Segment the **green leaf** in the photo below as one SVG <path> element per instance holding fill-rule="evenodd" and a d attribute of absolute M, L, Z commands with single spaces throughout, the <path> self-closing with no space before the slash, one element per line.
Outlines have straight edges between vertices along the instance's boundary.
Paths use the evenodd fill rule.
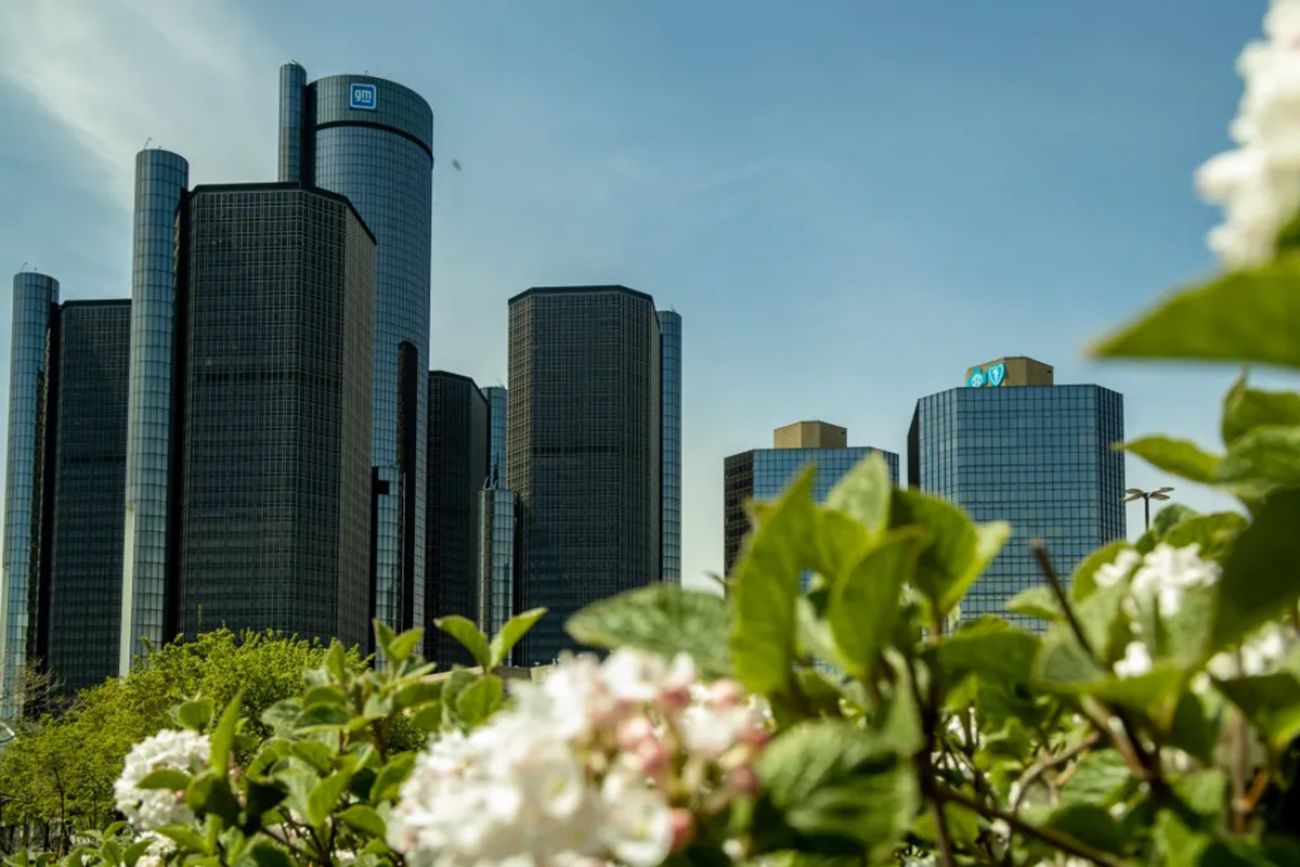
<path fill-rule="evenodd" d="M 302 710 L 297 716 L 294 723 L 294 727 L 300 730 L 321 730 L 340 727 L 349 723 L 352 718 L 348 710 L 341 706 L 330 704 L 315 704 Z"/>
<path fill-rule="evenodd" d="M 386 657 L 397 664 L 409 658 L 419 644 L 423 636 L 423 630 L 419 628 L 414 628 L 405 631 L 393 638 L 389 645 Z"/>
<path fill-rule="evenodd" d="M 1127 836 L 1124 830 L 1103 806 L 1092 804 L 1071 804 L 1053 812 L 1046 823 L 1048 827 L 1102 851 L 1118 854 L 1123 849 Z"/>
<path fill-rule="evenodd" d="M 331 643 L 325 658 L 325 666 L 337 682 L 343 682 L 347 680 L 346 651 L 342 643 L 335 639 Z"/>
<path fill-rule="evenodd" d="M 295 867 L 295 863 L 291 857 L 281 849 L 267 842 L 259 842 L 252 847 L 250 853 L 257 867 Z"/>
<path fill-rule="evenodd" d="M 977 672 L 1003 682 L 1024 683 L 1029 681 L 1034 660 L 1040 645 L 1039 639 L 1028 633 L 1018 630 L 996 617 L 989 616 L 966 624 L 958 631 L 944 638 L 931 652 L 939 670 L 944 672 L 950 684 L 969 672 Z"/>
<path fill-rule="evenodd" d="M 240 806 L 234 797 L 226 777 L 214 771 L 206 771 L 190 783 L 185 792 L 185 803 L 200 817 L 210 814 L 219 817 L 229 826 L 237 823 L 240 810 Z"/>
<path fill-rule="evenodd" d="M 469 619 L 460 615 L 450 615 L 446 617 L 435 619 L 434 623 L 437 628 L 456 639 L 470 654 L 475 661 L 486 670 L 492 667 L 488 639 L 480 629 Z"/>
<path fill-rule="evenodd" d="M 1218 485 L 1243 498 L 1258 499 L 1278 490 L 1300 488 L 1300 427 L 1262 426 L 1243 434 L 1234 441 L 1223 461 L 1216 479 Z"/>
<path fill-rule="evenodd" d="M 307 817 L 312 826 L 319 826 L 323 824 L 346 790 L 352 774 L 346 771 L 337 771 L 324 778 L 312 788 L 307 801 Z"/>
<path fill-rule="evenodd" d="M 185 849 L 199 853 L 208 853 L 210 849 L 203 837 L 187 825 L 171 824 L 158 829 L 158 833 L 175 842 Z"/>
<path fill-rule="evenodd" d="M 1125 328 L 1093 347 L 1097 355 L 1113 357 L 1219 360 L 1262 363 L 1300 368 L 1300 294 L 1300 264 L 1288 257 L 1257 268 L 1228 273 L 1201 286 L 1178 292 Z"/>
<path fill-rule="evenodd" d="M 1029 588 L 1016 594 L 1006 603 L 1006 607 L 1009 612 L 1032 618 L 1049 621 L 1056 621 L 1063 617 L 1062 611 L 1051 588 L 1044 586 L 1038 586 Z"/>
<path fill-rule="evenodd" d="M 355 804 L 340 812 L 339 817 L 344 823 L 358 831 L 383 840 L 386 836 L 386 824 L 377 811 L 370 806 L 359 804 Z"/>
<path fill-rule="evenodd" d="M 1200 547 L 1200 556 L 1205 559 L 1220 560 L 1227 552 L 1248 523 L 1242 515 L 1233 512 L 1189 516 L 1177 523 L 1166 532 L 1162 541 L 1174 547 L 1185 547 L 1194 543 Z"/>
<path fill-rule="evenodd" d="M 788 489 L 773 507 L 757 510 L 755 526 L 734 569 L 729 644 L 736 678 L 752 692 L 766 696 L 779 691 L 789 683 L 796 642 L 796 606 L 800 577 L 807 564 L 803 545 L 812 534 L 815 515 L 812 499 L 812 470 L 808 467 Z"/>
<path fill-rule="evenodd" d="M 395 637 L 395 633 L 391 626 L 381 620 L 375 619 L 374 624 L 376 641 L 376 645 L 381 653 L 387 656 L 391 643 Z"/>
<path fill-rule="evenodd" d="M 1003 521 L 975 526 L 960 508 L 940 498 L 912 490 L 899 489 L 894 491 L 891 508 L 891 527 L 920 525 L 929 531 L 929 542 L 920 555 L 913 583 L 932 602 L 940 616 L 946 614 L 956 605 L 1009 538 L 1011 526 Z"/>
<path fill-rule="evenodd" d="M 178 770 L 166 768 L 160 768 L 149 773 L 136 784 L 139 789 L 159 789 L 177 791 L 185 789 L 191 781 L 191 777 L 187 774 Z"/>
<path fill-rule="evenodd" d="M 1079 759 L 1067 781 L 1060 789 L 1061 804 L 1069 806 L 1091 804 L 1107 807 L 1116 802 L 1126 787 L 1134 782 L 1132 770 L 1119 753 L 1113 750 L 1099 748 L 1089 752 Z"/>
<path fill-rule="evenodd" d="M 154 841 L 149 839 L 140 839 L 131 844 L 123 851 L 122 858 L 122 862 L 130 867 L 134 867 L 139 858 L 147 851 Z M 79 861 L 73 861 L 72 864 L 79 864 Z"/>
<path fill-rule="evenodd" d="M 417 681 L 398 690 L 394 698 L 395 706 L 401 709 L 414 707 L 438 698 L 441 693 L 441 684 L 422 681 Z"/>
<path fill-rule="evenodd" d="M 839 481 L 831 491 L 825 501 L 826 507 L 848 515 L 860 524 L 874 537 L 888 527 L 893 484 L 890 472 L 881 454 L 873 451 L 848 474 Z"/>
<path fill-rule="evenodd" d="M 1300 571 L 1294 567 L 1300 558 L 1300 492 L 1288 491 L 1269 497 L 1259 509 L 1252 524 L 1242 532 L 1223 563 L 1222 576 L 1218 585 L 1219 596 L 1210 644 L 1211 650 L 1218 650 L 1238 640 L 1262 624 L 1294 606 L 1300 595 Z"/>
<path fill-rule="evenodd" d="M 409 775 L 415 759 L 415 753 L 403 753 L 391 758 L 378 774 L 371 791 L 370 800 L 376 804 L 395 799 L 401 785 Z"/>
<path fill-rule="evenodd" d="M 489 658 L 491 668 L 495 668 L 506 661 L 510 652 L 539 619 L 547 613 L 547 609 L 538 607 L 516 615 L 508 620 L 491 640 Z"/>
<path fill-rule="evenodd" d="M 214 711 L 213 701 L 209 698 L 202 698 L 185 702 L 174 709 L 174 718 L 182 727 L 198 732 L 204 731 L 210 722 Z"/>
<path fill-rule="evenodd" d="M 225 708 L 212 733 L 210 741 L 210 768 L 224 779 L 229 768 L 231 747 L 233 743 L 244 691 L 241 687 L 235 694 Z"/>
<path fill-rule="evenodd" d="M 730 660 L 726 641 L 727 611 L 725 600 L 715 595 L 684 589 L 677 585 L 660 583 L 627 592 L 592 604 L 573 615 L 566 623 L 566 631 L 577 641 L 593 647 L 612 649 L 622 646 L 630 646 L 671 658 L 678 652 L 687 652 L 705 674 L 716 677 L 730 674 Z"/>
<path fill-rule="evenodd" d="M 484 675 L 461 691 L 456 697 L 455 704 L 457 715 L 463 723 L 470 727 L 476 726 L 487 720 L 500 706 L 503 695 L 503 684 L 500 678 L 494 675 Z"/>
<path fill-rule="evenodd" d="M 1283 750 L 1300 732 L 1300 681 L 1292 673 L 1276 673 L 1264 675 L 1244 677 L 1220 681 L 1216 679 L 1216 685 L 1223 694 L 1243 711 L 1247 718 L 1267 740 L 1274 750 Z"/>
<path fill-rule="evenodd" d="M 303 697 L 302 702 L 303 706 L 310 706 L 318 704 L 329 704 L 343 706 L 347 703 L 347 697 L 342 688 L 336 685 L 330 684 L 310 687 Z"/>
<path fill-rule="evenodd" d="M 316 741 L 303 740 L 292 742 L 290 749 L 292 754 L 310 765 L 318 771 L 325 772 L 332 770 L 334 761 L 334 754 L 332 749 L 322 742 Z"/>
<path fill-rule="evenodd" d="M 1225 395 L 1222 425 L 1222 434 L 1225 444 L 1231 445 L 1242 436 L 1259 427 L 1268 426 L 1300 426 L 1300 393 L 1257 390 L 1248 388 L 1244 372 Z"/>
<path fill-rule="evenodd" d="M 1204 483 L 1214 482 L 1223 458 L 1204 451 L 1192 441 L 1162 436 L 1150 436 L 1124 443 L 1124 449 L 1142 458 L 1155 467 L 1180 477 Z"/>
<path fill-rule="evenodd" d="M 794 837 L 791 848 L 815 851 L 860 851 L 864 848 L 879 849 L 894 845 L 909 824 L 919 802 L 910 765 L 869 734 L 842 722 L 818 722 L 801 723 L 775 738 L 756 761 L 756 769 L 762 783 L 762 797 Z M 760 827 L 760 834 L 781 829 Z"/>
<path fill-rule="evenodd" d="M 899 610 L 899 596 L 903 585 L 913 577 L 922 546 L 926 541 L 926 531 L 919 527 L 909 527 L 890 532 L 832 587 L 827 613 L 829 624 L 846 671 L 856 677 L 868 673 L 890 635 Z"/>

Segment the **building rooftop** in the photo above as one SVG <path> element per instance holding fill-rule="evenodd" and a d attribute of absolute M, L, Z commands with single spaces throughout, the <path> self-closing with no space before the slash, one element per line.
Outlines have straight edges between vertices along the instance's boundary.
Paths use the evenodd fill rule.
<path fill-rule="evenodd" d="M 798 421 L 775 429 L 773 435 L 773 447 L 777 449 L 818 448 L 847 448 L 847 429 L 818 420 Z"/>

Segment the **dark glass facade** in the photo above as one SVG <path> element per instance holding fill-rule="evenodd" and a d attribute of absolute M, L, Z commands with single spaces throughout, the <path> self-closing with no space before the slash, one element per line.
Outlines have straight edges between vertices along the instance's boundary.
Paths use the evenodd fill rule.
<path fill-rule="evenodd" d="M 145 149 L 136 155 L 132 267 L 132 293 L 126 465 L 122 604 L 118 664 L 119 673 L 128 673 L 133 658 L 144 650 L 143 639 L 155 647 L 170 639 L 172 605 L 169 576 L 171 510 L 174 428 L 176 407 L 174 401 L 178 291 L 179 211 L 188 181 L 188 163 L 181 155 L 158 149 Z"/>
<path fill-rule="evenodd" d="M 300 181 L 347 196 L 376 238 L 373 360 L 372 465 L 375 469 L 373 578 L 376 616 L 399 628 L 425 623 L 425 546 L 427 393 L 423 378 L 429 362 L 431 191 L 433 116 L 428 103 L 414 91 L 393 82 L 365 75 L 330 76 L 307 84 L 305 70 L 291 63 L 281 70 L 280 181 Z"/>
<path fill-rule="evenodd" d="M 681 491 L 682 475 L 681 454 L 682 432 L 682 318 L 676 311 L 662 310 L 658 312 L 661 335 L 661 379 L 662 517 L 662 581 L 681 584 Z"/>
<path fill-rule="evenodd" d="M 42 273 L 22 272 L 13 278 L 13 298 L 3 567 L 0 588 L 0 719 L 15 717 L 22 704 L 18 691 L 20 674 L 31 656 L 37 656 L 36 639 L 40 560 L 39 556 L 44 413 L 49 337 L 59 295 L 59 281 Z"/>
<path fill-rule="evenodd" d="M 961 604 L 963 618 L 988 613 L 1003 614 L 1006 599 L 1044 581 L 1027 545 L 1031 539 L 1044 539 L 1058 571 L 1067 577 L 1086 554 L 1105 543 L 1125 536 L 1123 456 L 1111 447 L 1124 439 L 1122 394 L 1094 385 L 1058 385 L 1037 387 L 955 388 L 922 398 L 917 405 L 909 433 L 909 484 L 926 491 L 937 493 L 964 507 L 975 521 L 1008 520 L 1013 526 L 1012 538 Z"/>
<path fill-rule="evenodd" d="M 66 301 L 60 310 L 57 346 L 57 394 L 49 403 L 55 419 L 45 441 L 54 443 L 53 471 L 47 485 L 51 498 L 49 540 L 45 547 L 46 567 L 45 617 L 48 623 L 47 661 L 64 694 L 94 685 L 117 673 L 120 632 L 122 545 L 124 528 L 123 499 L 125 476 L 131 301 Z"/>
<path fill-rule="evenodd" d="M 520 611 L 543 605 L 550 611 L 525 638 L 519 657 L 522 664 L 547 663 L 572 644 L 562 629 L 568 616 L 590 602 L 661 580 L 661 333 L 652 297 L 620 286 L 533 288 L 511 299 L 509 309 L 508 486 L 518 494 L 517 531 L 520 535 L 517 594 Z"/>
<path fill-rule="evenodd" d="M 428 373 L 429 427 L 427 461 L 429 494 L 426 563 L 429 577 L 425 607 L 430 619 L 456 614 L 478 621 L 480 599 L 478 573 L 480 508 L 479 497 L 488 476 L 489 424 L 489 403 L 471 378 L 442 371 Z M 426 629 L 426 656 L 444 666 L 454 663 L 474 664 L 458 641 L 431 626 Z"/>
<path fill-rule="evenodd" d="M 233 629 L 277 629 L 307 637 L 365 645 L 369 637 L 370 433 L 374 239 L 343 197 L 288 184 L 197 187 L 188 200 L 187 286 L 185 316 L 178 579 L 181 627 L 188 636 L 225 625 Z"/>
<path fill-rule="evenodd" d="M 809 465 L 815 466 L 813 498 L 822 503 L 838 482 L 871 453 L 876 452 L 884 458 L 894 483 L 899 481 L 899 456 L 894 453 L 869 447 L 849 447 L 845 448 L 789 448 L 752 450 L 727 457 L 724 461 L 724 560 L 726 575 L 731 573 L 750 525 L 746 504 L 751 500 L 774 500 Z"/>
<path fill-rule="evenodd" d="M 516 496 L 506 485 L 507 471 L 508 417 L 508 389 L 498 386 L 490 386 L 482 390 L 488 402 L 489 414 L 489 431 L 488 477 L 479 496 L 479 626 L 490 634 L 495 634 L 514 613 L 515 590 L 516 535 L 515 530 Z"/>

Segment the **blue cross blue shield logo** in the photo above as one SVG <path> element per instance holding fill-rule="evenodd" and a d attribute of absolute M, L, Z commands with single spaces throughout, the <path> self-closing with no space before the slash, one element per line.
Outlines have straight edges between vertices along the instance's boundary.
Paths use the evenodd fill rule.
<path fill-rule="evenodd" d="M 985 373 L 982 368 L 976 367 L 971 370 L 968 377 L 968 386 L 974 388 L 979 388 L 984 386 L 986 381 L 985 377 Z"/>
<path fill-rule="evenodd" d="M 989 367 L 987 371 L 987 379 L 989 387 L 999 387 L 1005 379 L 1005 363 L 998 363 Z"/>
<path fill-rule="evenodd" d="M 373 111 L 377 110 L 377 88 L 375 84 L 359 83 L 351 83 L 349 93 L 349 108 Z"/>

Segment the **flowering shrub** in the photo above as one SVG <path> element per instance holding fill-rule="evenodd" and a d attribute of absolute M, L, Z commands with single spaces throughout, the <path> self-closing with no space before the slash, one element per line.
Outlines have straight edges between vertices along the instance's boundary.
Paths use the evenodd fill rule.
<path fill-rule="evenodd" d="M 218 717 L 210 699 L 196 697 L 174 711 L 180 728 L 145 739 L 128 756 L 115 792 L 123 821 L 89 834 L 62 862 L 69 867 L 306 867 L 630 865 L 1043 864 L 1300 865 L 1300 394 L 1252 389 L 1244 373 L 1224 397 L 1221 453 L 1159 435 L 1124 445 L 1167 473 L 1235 495 L 1242 511 L 1203 515 L 1175 506 L 1164 509 L 1140 540 L 1112 542 L 1061 577 L 1043 545 L 1033 546 L 1043 581 L 1008 602 L 1009 610 L 1040 625 L 1031 632 L 992 616 L 960 621 L 959 602 L 1010 537 L 1005 523 L 975 525 L 958 507 L 918 491 L 892 489 L 884 462 L 869 458 L 818 505 L 806 474 L 773 503 L 753 504 L 754 528 L 722 598 L 662 584 L 596 603 L 565 624 L 575 641 L 609 654 L 566 657 L 540 682 L 504 684 L 497 668 L 542 611 L 521 614 L 490 640 L 462 617 L 438 621 L 480 664 L 438 680 L 413 652 L 422 635 L 376 627 L 383 664 L 360 671 L 337 644 L 305 678 L 303 692 L 247 719 L 238 695 Z M 1211 240 L 1230 270 L 1204 285 L 1177 293 L 1097 347 L 1098 355 L 1239 361 L 1300 369 L 1300 147 L 1300 0 L 1275 0 L 1266 25 L 1271 40 L 1242 57 L 1248 92 L 1234 132 L 1243 149 L 1206 165 L 1201 185 L 1227 206 L 1227 223 Z M 6 867 L 50 862 L 51 855 L 19 852 Z"/>

